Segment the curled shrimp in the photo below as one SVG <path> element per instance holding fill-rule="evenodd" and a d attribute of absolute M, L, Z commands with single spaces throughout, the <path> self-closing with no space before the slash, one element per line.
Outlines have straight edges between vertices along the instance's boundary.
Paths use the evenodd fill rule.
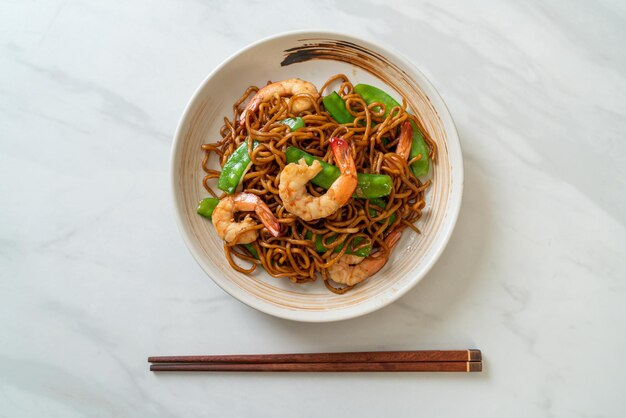
<path fill-rule="evenodd" d="M 306 184 L 322 170 L 320 162 L 316 160 L 309 167 L 303 158 L 297 163 L 289 163 L 281 172 L 279 182 L 279 194 L 286 210 L 306 221 L 328 217 L 349 201 L 357 186 L 357 177 L 355 164 L 346 141 L 334 136 L 330 141 L 335 161 L 339 168 L 341 173 L 325 194 L 315 197 L 307 193 Z"/>
<path fill-rule="evenodd" d="M 399 137 L 399 141 L 396 148 L 396 152 L 403 160 L 407 161 L 410 154 L 410 151 L 412 144 L 413 129 L 410 122 L 407 119 L 402 125 Z"/>
<path fill-rule="evenodd" d="M 228 243 L 236 242 L 239 244 L 245 244 L 250 243 L 256 240 L 258 236 L 258 230 L 254 229 L 241 233 L 245 229 L 255 226 L 256 224 L 250 216 L 246 216 L 242 222 L 235 222 L 234 217 L 234 213 L 242 211 L 254 211 L 268 231 L 274 236 L 280 236 L 280 225 L 268 206 L 256 195 L 248 193 L 240 193 L 222 198 L 215 208 L 212 215 L 212 222 L 219 237 Z"/>
<path fill-rule="evenodd" d="M 316 87 L 311 83 L 298 78 L 294 78 L 272 83 L 258 90 L 258 91 L 248 103 L 241 115 L 240 123 L 244 125 L 247 112 L 256 111 L 261 103 L 276 95 L 283 97 L 291 96 L 301 94 L 309 94 L 314 100 L 318 100 L 319 94 Z M 313 106 L 311 100 L 304 98 L 298 98 L 292 101 L 291 106 L 292 111 L 296 114 L 309 109 Z"/>
<path fill-rule="evenodd" d="M 401 237 L 401 231 L 393 231 L 385 238 L 384 242 L 388 246 L 389 250 L 384 256 L 381 252 L 374 253 L 365 258 L 352 255 L 345 254 L 329 268 L 328 273 L 329 277 L 335 282 L 349 286 L 355 285 L 378 272 L 387 262 L 392 249 Z"/>

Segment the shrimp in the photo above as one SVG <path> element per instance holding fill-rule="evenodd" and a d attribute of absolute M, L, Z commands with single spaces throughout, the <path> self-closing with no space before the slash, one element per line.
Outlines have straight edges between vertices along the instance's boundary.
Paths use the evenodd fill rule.
<path fill-rule="evenodd" d="M 315 101 L 319 96 L 317 89 L 312 83 L 296 78 L 276 82 L 272 83 L 260 89 L 247 105 L 241 115 L 240 122 L 243 126 L 247 112 L 256 111 L 261 103 L 276 95 L 283 97 L 301 94 L 310 94 Z M 300 98 L 293 101 L 291 105 L 291 110 L 296 114 L 309 109 L 312 107 L 312 101 L 304 98 Z"/>
<path fill-rule="evenodd" d="M 242 222 L 234 222 L 234 214 L 239 211 L 254 211 L 271 234 L 276 237 L 280 235 L 280 224 L 267 205 L 256 195 L 248 193 L 239 193 L 222 198 L 215 208 L 212 215 L 212 222 L 219 237 L 228 243 L 235 242 L 239 244 L 245 244 L 250 243 L 256 240 L 258 236 L 258 230 L 250 230 L 241 234 L 241 231 L 256 225 L 255 221 L 247 215 Z"/>
<path fill-rule="evenodd" d="M 396 150 L 396 154 L 398 154 L 403 160 L 407 161 L 410 154 L 410 151 L 412 144 L 413 129 L 410 122 L 407 120 L 402 124 L 401 131 L 399 137 L 399 141 Z"/>
<path fill-rule="evenodd" d="M 357 176 L 355 164 L 346 141 L 337 137 L 332 137 L 330 142 L 334 157 L 341 173 L 325 194 L 315 197 L 307 193 L 306 184 L 322 170 L 320 162 L 316 160 L 309 167 L 303 158 L 297 163 L 290 163 L 282 170 L 279 180 L 279 194 L 286 210 L 306 221 L 328 217 L 349 201 L 357 186 Z"/>
<path fill-rule="evenodd" d="M 401 231 L 393 231 L 383 240 L 390 250 L 383 256 L 380 251 L 365 258 L 346 254 L 345 254 L 328 269 L 329 277 L 335 282 L 349 286 L 353 286 L 361 282 L 381 270 L 388 260 L 391 251 L 401 236 Z"/>

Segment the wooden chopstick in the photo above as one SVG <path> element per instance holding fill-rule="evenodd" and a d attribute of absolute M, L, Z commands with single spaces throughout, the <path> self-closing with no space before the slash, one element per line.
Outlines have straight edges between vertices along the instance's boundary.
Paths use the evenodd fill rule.
<path fill-rule="evenodd" d="M 395 351 L 381 352 L 317 353 L 287 354 L 247 355 L 176 356 L 149 357 L 150 371 L 172 371 L 257 372 L 478 372 L 482 371 L 482 356 L 479 349 L 464 350 Z"/>
<path fill-rule="evenodd" d="M 473 349 L 468 350 L 438 350 L 404 351 L 356 352 L 322 353 L 276 354 L 232 355 L 171 356 L 148 357 L 148 362 L 153 363 L 270 363 L 274 364 L 279 363 L 377 363 L 400 362 L 457 362 L 482 361 L 481 350 Z"/>
<path fill-rule="evenodd" d="M 185 372 L 189 371 L 236 372 L 478 372 L 482 371 L 482 362 L 467 362 L 447 361 L 445 362 L 383 362 L 361 363 L 179 363 L 175 364 L 159 363 L 150 365 L 150 371 Z"/>

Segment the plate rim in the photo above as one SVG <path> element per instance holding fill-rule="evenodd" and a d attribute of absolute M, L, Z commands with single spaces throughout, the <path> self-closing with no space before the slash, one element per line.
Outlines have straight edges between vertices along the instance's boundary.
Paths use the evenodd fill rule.
<path fill-rule="evenodd" d="M 334 322 L 359 317 L 381 309 L 399 299 L 418 284 L 428 273 L 439 259 L 448 244 L 456 225 L 462 204 L 464 187 L 464 170 L 462 149 L 456 126 L 448 107 L 439 93 L 431 82 L 410 59 L 392 47 L 366 37 L 356 36 L 341 32 L 322 29 L 305 29 L 281 32 L 262 38 L 245 46 L 229 56 L 210 72 L 198 86 L 187 103 L 179 119 L 170 150 L 170 193 L 173 200 L 177 226 L 185 244 L 195 260 L 207 276 L 224 291 L 240 302 L 266 314 L 285 319 L 303 322 Z M 385 57 L 400 62 L 403 66 L 408 67 L 417 74 L 428 89 L 428 97 L 436 110 L 446 130 L 446 141 L 449 150 L 451 144 L 459 150 L 454 160 L 449 153 L 451 164 L 454 169 L 450 177 L 451 181 L 458 189 L 458 195 L 450 195 L 454 202 L 448 202 L 446 216 L 450 219 L 443 225 L 441 243 L 433 252 L 431 257 L 419 273 L 403 286 L 395 291 L 391 296 L 378 303 L 365 302 L 341 309 L 314 311 L 305 311 L 276 306 L 244 291 L 237 293 L 229 289 L 226 284 L 215 278 L 199 253 L 183 221 L 184 215 L 183 202 L 178 199 L 177 188 L 181 147 L 184 125 L 205 87 L 214 76 L 232 61 L 244 53 L 260 45 L 277 39 L 301 35 L 309 37 L 329 36 L 351 41 L 356 43 L 363 42 L 385 52 Z"/>

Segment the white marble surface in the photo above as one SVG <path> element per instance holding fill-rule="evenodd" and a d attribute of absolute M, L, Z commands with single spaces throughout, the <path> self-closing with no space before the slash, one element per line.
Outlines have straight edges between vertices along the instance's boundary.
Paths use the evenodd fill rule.
<path fill-rule="evenodd" d="M 626 415 L 624 388 L 626 341 L 626 186 L 626 7 L 623 2 L 464 2 L 334 1 L 286 2 L 178 2 L 4 1 L 0 10 L 0 417 L 78 416 L 318 416 L 613 417 Z M 176 228 L 168 182 L 169 149 L 178 118 L 196 86 L 222 60 L 246 44 L 276 32 L 304 28 L 340 30 L 390 43 L 416 63 L 440 91 L 455 118 L 465 152 L 466 184 L 462 213 L 450 244 L 433 271 L 413 291 L 389 307 L 360 319 L 330 324 L 300 324 L 266 316 L 233 300 L 204 275 L 184 246 Z M 482 348 L 486 360 L 484 374 L 210 375 L 156 375 L 148 372 L 146 356 L 159 354 L 316 351 L 470 347 Z"/>

